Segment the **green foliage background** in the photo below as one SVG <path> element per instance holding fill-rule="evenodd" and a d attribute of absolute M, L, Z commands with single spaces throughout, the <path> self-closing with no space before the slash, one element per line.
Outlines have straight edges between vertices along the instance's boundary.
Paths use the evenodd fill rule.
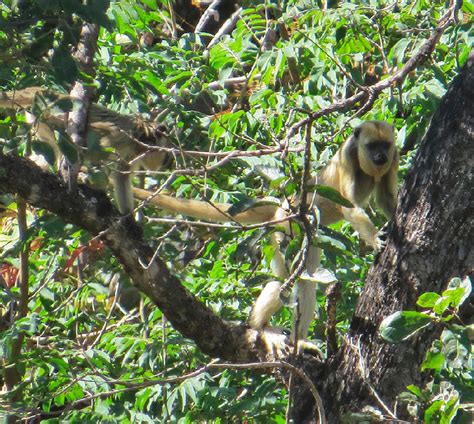
<path fill-rule="evenodd" d="M 84 21 L 101 24 L 94 81 L 99 103 L 124 114 L 158 115 L 170 126 L 179 148 L 211 152 L 252 151 L 284 143 L 289 128 L 312 112 L 351 95 L 367 83 L 368 76 L 381 80 L 413 56 L 448 8 L 445 1 L 360 2 L 342 1 L 326 9 L 318 1 L 246 2 L 236 28 L 208 50 L 209 36 L 187 33 L 174 40 L 170 35 L 172 22 L 166 1 L 119 1 L 6 0 L 0 6 L 0 89 L 4 91 L 37 85 L 63 91 L 81 75 L 69 53 Z M 144 298 L 140 309 L 137 295 L 110 252 L 87 250 L 81 275 L 68 263 L 80 247 L 89 244 L 90 235 L 46 212 L 29 209 L 29 240 L 40 244 L 30 255 L 30 315 L 0 332 L 0 356 L 10 361 L 11 341 L 19 333 L 25 334 L 22 356 L 22 401 L 14 404 L 20 417 L 51 411 L 51 421 L 92 422 L 285 422 L 286 391 L 273 376 L 233 370 L 207 372 L 177 382 L 165 381 L 197 369 L 210 360 L 172 329 L 160 312 Z M 144 222 L 146 236 L 188 288 L 219 315 L 229 320 L 246 321 L 251 305 L 267 278 L 272 251 L 266 230 L 201 229 L 181 222 L 173 225 L 147 219 L 167 215 L 147 207 Z M 472 5 L 464 2 L 457 25 L 447 28 L 430 59 L 408 76 L 402 85 L 383 92 L 367 114 L 357 118 L 354 111 L 330 114 L 317 120 L 312 128 L 314 170 L 322 166 L 361 119 L 381 119 L 393 123 L 397 129 L 397 143 L 403 151 L 400 178 L 410 164 L 410 158 L 447 86 L 467 59 L 472 43 Z M 245 156 L 225 162 L 212 172 L 187 173 L 217 164 L 221 157 L 184 154 L 176 158 L 177 172 L 166 188 L 178 196 L 237 203 L 263 195 L 282 199 L 298 191 L 303 157 L 304 131 L 291 136 L 288 155 Z M 324 266 L 335 273 L 342 288 L 342 298 L 338 306 L 338 332 L 345 333 L 372 257 L 358 241 L 349 225 L 342 222 L 323 234 Z M 443 355 L 433 379 L 434 385 L 449 384 L 463 402 L 470 402 L 464 359 L 454 369 L 449 357 Z M 3 151 L 25 152 L 27 129 L 22 115 L 2 114 L 0 124 Z M 1 261 L 18 267 L 18 253 L 25 247 L 18 243 L 18 231 L 11 214 L 2 218 Z M 278 21 L 290 32 L 287 40 L 280 38 L 273 49 L 262 50 L 262 40 L 268 27 L 275 28 Z M 311 330 L 324 351 L 325 296 L 319 293 L 320 318 Z M 17 289 L 0 287 L 0 310 L 5 314 L 19 296 Z M 436 388 L 413 401 L 422 409 L 434 403 Z M 244 77 L 245 83 L 241 91 L 222 88 L 230 77 Z M 68 410 L 56 418 L 53 411 L 88 398 L 88 407 Z M 118 272 L 122 297 L 113 305 L 114 288 L 108 288 Z M 290 313 L 285 309 L 276 316 L 275 323 L 290 328 Z M 288 78 L 288 63 L 295 59 L 300 82 Z M 163 184 L 168 175 L 149 175 L 146 185 Z M 153 33 L 156 43 L 149 48 L 140 41 L 142 33 Z M 263 178 L 259 169 L 272 167 L 272 182 Z M 380 225 L 384 220 L 373 212 L 374 220 Z M 11 211 L 17 206 L 5 197 Z M 131 383 L 144 383 L 138 391 Z M 6 396 L 0 405 L 9 406 Z M 212 104 L 213 111 L 202 112 Z"/>

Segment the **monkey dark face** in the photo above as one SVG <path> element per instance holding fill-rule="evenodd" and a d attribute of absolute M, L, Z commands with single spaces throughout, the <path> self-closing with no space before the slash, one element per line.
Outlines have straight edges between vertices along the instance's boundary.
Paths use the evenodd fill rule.
<path fill-rule="evenodd" d="M 389 170 L 394 157 L 395 149 L 395 143 L 393 127 L 389 124 L 383 121 L 366 121 L 354 130 L 353 146 L 357 147 L 357 155 L 359 162 L 359 166 L 364 173 L 373 177 L 378 180 Z"/>
<path fill-rule="evenodd" d="M 373 141 L 365 145 L 369 157 L 376 166 L 381 166 L 387 163 L 389 159 L 389 155 L 391 150 L 391 143 L 386 141 Z"/>

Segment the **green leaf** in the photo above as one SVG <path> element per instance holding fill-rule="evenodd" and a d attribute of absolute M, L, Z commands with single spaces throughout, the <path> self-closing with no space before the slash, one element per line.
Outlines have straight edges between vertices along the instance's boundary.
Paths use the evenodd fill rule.
<path fill-rule="evenodd" d="M 445 360 L 444 355 L 440 352 L 434 353 L 430 351 L 426 354 L 426 358 L 423 363 L 421 367 L 421 371 L 423 371 L 427 369 L 432 369 L 440 372 L 445 363 Z"/>
<path fill-rule="evenodd" d="M 228 212 L 232 217 L 238 214 L 257 207 L 267 206 L 269 205 L 280 206 L 280 202 L 277 199 L 269 198 L 270 197 L 262 199 L 246 199 L 241 201 L 234 204 L 229 208 Z"/>
<path fill-rule="evenodd" d="M 187 80 L 193 76 L 191 75 L 193 75 L 191 71 L 182 71 L 177 73 L 176 73 L 172 76 L 166 79 L 165 84 L 170 85 L 172 85 L 182 80 Z"/>
<path fill-rule="evenodd" d="M 464 301 L 471 295 L 472 291 L 472 286 L 471 281 L 469 277 L 465 277 L 464 280 L 459 279 L 461 278 L 455 277 L 449 282 L 447 290 L 457 288 L 462 288 L 464 289 L 464 293 L 462 297 L 459 299 L 455 301 L 459 302 L 453 306 L 457 307 L 463 304 Z"/>
<path fill-rule="evenodd" d="M 391 50 L 388 56 L 389 60 L 391 60 L 391 61 L 395 59 L 398 63 L 400 63 L 404 62 L 404 58 L 405 52 L 407 48 L 411 41 L 412 40 L 408 37 L 404 37 L 397 42 Z"/>
<path fill-rule="evenodd" d="M 385 318 L 380 325 L 379 330 L 381 336 L 386 340 L 392 343 L 395 343 L 406 340 L 422 329 L 428 326 L 433 320 L 429 315 L 413 311 L 399 311 Z"/>
<path fill-rule="evenodd" d="M 446 297 L 442 296 L 433 308 L 433 312 L 439 316 L 443 315 L 443 313 L 447 310 L 450 305 L 450 299 Z"/>
<path fill-rule="evenodd" d="M 264 178 L 268 181 L 273 182 L 271 181 L 279 180 L 285 178 L 285 174 L 278 167 L 269 165 L 256 165 L 254 169 L 256 173 Z"/>
<path fill-rule="evenodd" d="M 407 389 L 418 397 L 421 398 L 422 398 L 423 394 L 421 390 L 421 389 L 416 386 L 412 385 L 409 385 L 408 387 L 407 385 Z"/>
<path fill-rule="evenodd" d="M 456 369 L 469 368 L 469 356 L 471 347 L 469 341 L 465 340 L 463 344 L 461 339 L 460 339 L 459 335 L 445 328 L 441 336 L 442 346 L 442 352 L 445 358 L 446 364 L 448 368 Z"/>
<path fill-rule="evenodd" d="M 442 294 L 442 296 L 448 300 L 449 300 L 451 306 L 455 308 L 458 308 L 466 297 L 465 296 L 465 288 L 461 287 L 458 288 L 450 289 L 445 290 Z"/>
<path fill-rule="evenodd" d="M 54 150 L 50 144 L 45 142 L 38 141 L 34 141 L 33 143 L 32 141 L 32 149 L 35 153 L 43 156 L 48 163 L 48 164 L 53 165 L 56 163 L 57 158 Z"/>
<path fill-rule="evenodd" d="M 333 272 L 327 269 L 322 268 L 318 268 L 315 273 L 310 276 L 306 270 L 301 274 L 300 279 L 315 283 L 324 284 L 329 284 L 337 282 L 337 278 Z"/>
<path fill-rule="evenodd" d="M 426 292 L 419 297 L 417 301 L 417 304 L 422 307 L 431 308 L 434 306 L 440 297 L 440 295 L 434 292 Z"/>
<path fill-rule="evenodd" d="M 36 2 L 40 8 L 46 11 L 56 12 L 59 11 L 59 0 L 37 0 Z"/>
<path fill-rule="evenodd" d="M 344 197 L 335 189 L 331 187 L 317 184 L 315 188 L 317 194 L 325 198 L 345 207 L 349 208 L 353 208 L 354 206 L 349 200 Z"/>
<path fill-rule="evenodd" d="M 435 97 L 440 98 L 445 94 L 446 90 L 447 90 L 445 86 L 437 80 L 431 80 L 426 83 L 424 87 L 425 91 L 429 92 L 435 96 Z"/>
<path fill-rule="evenodd" d="M 55 49 L 52 58 L 51 62 L 53 66 L 55 74 L 59 81 L 71 83 L 77 79 L 78 73 L 77 65 L 72 57 L 70 52 L 63 49 Z"/>
<path fill-rule="evenodd" d="M 439 413 L 444 404 L 444 401 L 440 400 L 438 400 L 434 402 L 425 410 L 424 417 L 424 422 L 427 424 L 435 423 L 438 424 L 439 422 Z"/>

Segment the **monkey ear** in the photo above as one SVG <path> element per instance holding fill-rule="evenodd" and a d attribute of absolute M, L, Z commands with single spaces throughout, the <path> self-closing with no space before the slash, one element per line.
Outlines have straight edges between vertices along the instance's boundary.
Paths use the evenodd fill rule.
<path fill-rule="evenodd" d="M 361 131 L 361 127 L 360 126 L 354 129 L 354 133 L 353 133 L 355 138 L 358 139 Z"/>

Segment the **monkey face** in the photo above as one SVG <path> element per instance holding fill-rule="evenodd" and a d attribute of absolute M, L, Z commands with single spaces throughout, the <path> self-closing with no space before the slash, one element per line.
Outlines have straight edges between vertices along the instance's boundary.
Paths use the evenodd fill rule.
<path fill-rule="evenodd" d="M 388 162 L 391 148 L 391 143 L 384 141 L 373 141 L 366 144 L 365 147 L 367 151 L 367 154 L 374 164 L 378 166 L 382 166 Z"/>
<path fill-rule="evenodd" d="M 360 167 L 364 173 L 373 177 L 377 180 L 389 171 L 394 156 L 395 146 L 393 127 L 389 124 L 383 121 L 369 121 L 364 123 L 354 130 L 354 135 L 357 145 L 357 154 Z"/>
<path fill-rule="evenodd" d="M 142 160 L 142 164 L 146 169 L 153 170 L 157 170 L 169 167 L 173 162 L 173 156 L 168 151 L 162 150 L 148 149 Z M 171 147 L 172 145 L 167 128 L 164 124 L 158 124 L 148 136 L 143 138 L 143 143 L 151 146 L 164 147 Z"/>

